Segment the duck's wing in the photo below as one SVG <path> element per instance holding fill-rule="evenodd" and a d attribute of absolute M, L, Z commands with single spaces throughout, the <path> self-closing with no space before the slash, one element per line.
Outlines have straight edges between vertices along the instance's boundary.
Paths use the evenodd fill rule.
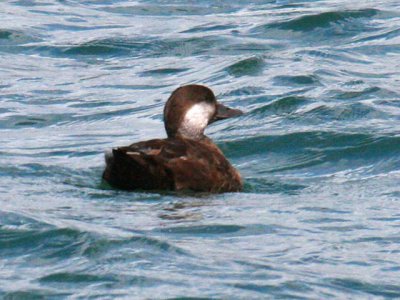
<path fill-rule="evenodd" d="M 169 159 L 165 164 L 170 173 L 173 174 L 174 190 L 188 190 L 208 192 L 220 192 L 239 191 L 242 187 L 242 182 L 239 173 L 235 170 L 216 145 L 212 143 L 201 143 L 189 140 L 184 140 L 184 150 L 181 156 Z"/>
<path fill-rule="evenodd" d="M 215 145 L 211 143 L 201 143 L 194 141 L 182 139 L 158 139 L 133 144 L 127 147 L 122 147 L 113 149 L 112 158 L 107 160 L 107 167 L 102 177 L 112 185 L 124 189 L 156 189 L 179 190 L 189 190 L 209 192 L 216 192 L 237 191 L 241 189 L 242 185 L 240 177 L 236 170 L 234 169 Z"/>
<path fill-rule="evenodd" d="M 139 189 L 151 190 L 152 189 L 163 189 L 172 190 L 174 186 L 171 175 L 162 160 L 158 158 L 162 149 L 165 144 L 165 140 L 157 139 L 133 144 L 129 146 L 116 148 L 112 149 L 112 153 L 106 159 L 106 168 L 103 174 L 103 178 L 112 185 L 118 188 L 130 190 Z"/>

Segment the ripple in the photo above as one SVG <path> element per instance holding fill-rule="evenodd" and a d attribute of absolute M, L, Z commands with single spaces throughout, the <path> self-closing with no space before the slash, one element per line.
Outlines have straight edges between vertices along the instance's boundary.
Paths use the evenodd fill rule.
<path fill-rule="evenodd" d="M 252 58 L 247 58 L 239 61 L 231 65 L 225 69 L 229 74 L 235 76 L 235 77 L 246 76 L 254 76 L 259 75 L 262 71 L 264 66 L 264 62 L 262 58 L 258 57 L 250 57 Z"/>
<path fill-rule="evenodd" d="M 248 138 L 241 140 L 224 143 L 221 148 L 232 156 L 240 155 L 239 156 L 246 154 L 250 155 L 263 152 L 266 150 L 276 152 L 290 152 L 294 150 L 290 145 L 296 144 L 297 149 L 310 149 L 333 150 L 343 148 L 349 148 L 352 146 L 358 145 L 363 146 L 380 140 L 376 139 L 372 136 L 364 134 L 351 134 L 331 132 L 322 132 L 317 131 L 313 132 L 301 132 L 284 135 L 271 136 L 273 135 Z M 391 139 L 398 139 L 395 137 L 385 139 L 391 143 Z M 251 148 L 245 146 L 251 144 Z"/>
<path fill-rule="evenodd" d="M 274 81 L 279 84 L 286 85 L 294 85 L 292 84 L 299 85 L 307 85 L 319 83 L 316 77 L 311 75 L 298 75 L 296 76 L 278 76 L 274 78 Z"/>
<path fill-rule="evenodd" d="M 218 31 L 223 31 L 231 29 L 236 27 L 233 25 L 220 25 L 206 24 L 208 25 L 197 26 L 193 28 L 192 28 L 181 32 L 184 33 L 193 33 L 199 32 Z"/>
<path fill-rule="evenodd" d="M 95 287 L 96 289 L 103 288 L 117 288 L 123 285 L 129 284 L 130 286 L 151 287 L 166 283 L 167 281 L 156 279 L 158 278 L 149 278 L 142 276 L 132 276 L 108 273 L 109 274 L 100 275 L 87 273 L 69 272 L 64 272 L 62 273 L 55 273 L 44 276 L 38 280 L 41 284 L 52 287 L 58 288 L 63 288 L 67 287 L 77 289 L 87 287 Z"/>
<path fill-rule="evenodd" d="M 278 23 L 273 25 L 272 27 L 276 27 L 281 29 L 299 31 L 310 31 L 322 27 L 327 27 L 334 23 L 342 22 L 346 21 L 349 22 L 353 22 L 358 19 L 363 18 L 369 19 L 377 15 L 381 11 L 374 9 L 364 9 L 360 10 L 338 11 L 327 12 L 311 15 L 307 15 L 285 22 Z"/>
<path fill-rule="evenodd" d="M 141 248 L 146 248 L 146 251 L 154 253 L 159 253 L 165 256 L 176 254 L 190 256 L 190 254 L 183 250 L 165 241 L 156 238 L 152 238 L 143 236 L 137 236 L 129 239 L 123 240 L 100 240 L 88 246 L 83 253 L 85 256 L 92 257 L 100 257 L 104 255 L 108 256 L 112 251 L 119 251 L 120 249 Z"/>
<path fill-rule="evenodd" d="M 392 29 L 394 30 L 389 30 L 385 32 L 381 33 L 381 32 L 373 34 L 368 34 L 366 35 L 368 36 L 359 38 L 353 42 L 358 43 L 360 43 L 374 41 L 378 40 L 387 41 L 391 39 L 395 39 L 399 37 L 400 33 L 400 29 Z"/>
<path fill-rule="evenodd" d="M 315 171 L 321 175 L 342 170 L 352 170 L 359 174 L 374 174 L 391 170 L 396 170 L 399 164 L 398 155 L 400 153 L 399 142 L 399 137 L 393 136 L 378 136 L 358 134 L 335 133 L 325 132 L 304 132 L 277 136 L 269 136 L 253 138 L 249 138 L 232 142 L 227 142 L 220 146 L 223 151 L 231 158 L 240 157 L 243 161 L 243 157 L 251 157 L 256 155 L 266 157 L 269 161 L 269 166 L 263 166 L 260 170 L 255 165 L 253 172 L 257 171 L 259 175 L 266 174 L 272 172 L 280 172 L 299 169 L 309 168 L 321 168 Z M 371 166 L 372 161 L 376 163 Z M 296 148 L 291 147 L 296 144 Z"/>
<path fill-rule="evenodd" d="M 312 288 L 308 287 L 308 285 L 303 282 L 286 281 L 278 285 L 268 284 L 257 284 L 253 283 L 243 284 L 235 284 L 234 287 L 253 291 L 257 292 L 262 295 L 272 295 L 279 298 L 301 299 L 305 299 L 302 294 L 312 291 Z"/>
<path fill-rule="evenodd" d="M 246 177 L 244 191 L 246 192 L 250 192 L 264 194 L 268 194 L 281 193 L 291 195 L 295 195 L 300 194 L 302 190 L 306 188 L 307 186 L 299 184 L 293 183 L 288 183 L 286 179 L 286 181 L 279 181 L 271 179 L 265 178 L 250 178 Z"/>
<path fill-rule="evenodd" d="M 65 273 L 54 273 L 56 274 L 51 274 L 43 277 L 38 280 L 42 282 L 43 283 L 61 283 L 64 285 L 68 283 L 76 284 L 80 285 L 85 284 L 99 282 L 115 282 L 116 280 L 110 276 L 103 276 L 88 274 Z"/>
<path fill-rule="evenodd" d="M 141 72 L 142 77 L 143 76 L 147 76 L 151 77 L 156 76 L 166 76 L 180 73 L 185 72 L 189 70 L 188 68 L 161 68 L 159 69 L 155 69 Z"/>
<path fill-rule="evenodd" d="M 0 39 L 8 39 L 12 36 L 13 32 L 4 30 L 1 30 L 0 33 Z"/>
<path fill-rule="evenodd" d="M 301 50 L 296 53 L 299 55 L 305 55 L 321 59 L 321 58 L 325 61 L 329 61 L 333 63 L 344 62 L 358 64 L 364 64 L 368 65 L 372 62 L 365 57 L 361 57 L 358 55 L 353 55 L 355 54 L 348 51 L 341 50 L 323 49 L 314 50 L 316 49 L 312 50 Z"/>
<path fill-rule="evenodd" d="M 368 229 L 367 227 L 358 225 L 352 225 L 348 226 L 321 226 L 315 227 L 318 229 L 324 232 L 330 232 L 328 231 L 335 232 L 342 232 L 347 233 L 353 231 L 355 231 L 360 232 L 358 231 L 364 229 Z"/>
<path fill-rule="evenodd" d="M 376 296 L 387 297 L 391 298 L 400 296 L 400 290 L 399 286 L 395 285 L 379 284 L 371 284 L 367 282 L 351 279 L 350 278 L 344 279 L 340 279 L 333 278 L 324 280 L 328 284 L 334 287 L 334 288 L 343 289 L 354 292 L 360 292 L 363 294 L 367 294 Z"/>
<path fill-rule="evenodd" d="M 164 16 L 173 15 L 177 16 L 182 15 L 186 16 L 189 15 L 200 15 L 200 16 L 213 14 L 220 13 L 233 12 L 237 10 L 234 6 L 226 5 L 211 6 L 198 3 L 200 4 L 188 5 L 181 4 L 181 5 L 172 4 L 157 6 L 159 5 L 148 5 L 144 4 L 115 6 L 115 7 L 110 6 L 103 9 L 106 11 L 125 15 L 144 16 Z"/>
<path fill-rule="evenodd" d="M 315 120 L 319 119 L 341 121 L 352 121 L 361 119 L 382 118 L 387 117 L 387 114 L 371 106 L 360 103 L 355 103 L 351 104 L 340 106 L 331 107 L 324 105 L 319 106 L 303 114 L 302 113 L 303 117 L 308 118 Z M 352 92 L 350 93 L 343 93 L 338 97 L 342 99 L 354 98 L 359 96 L 360 94 L 356 92 Z"/>
<path fill-rule="evenodd" d="M 227 97 L 232 96 L 251 96 L 259 94 L 263 94 L 265 91 L 265 89 L 261 87 L 255 86 L 245 86 L 247 87 L 243 87 L 236 89 L 234 89 L 226 93 L 222 95 Z"/>
<path fill-rule="evenodd" d="M 259 115 L 262 117 L 272 114 L 280 115 L 281 114 L 287 114 L 291 113 L 295 111 L 304 104 L 307 103 L 307 99 L 303 97 L 298 97 L 291 96 L 287 97 L 281 98 L 269 104 L 260 107 L 256 109 L 251 112 L 252 115 Z"/>
<path fill-rule="evenodd" d="M 364 98 L 369 94 L 373 94 L 380 91 L 381 89 L 377 87 L 370 87 L 360 91 L 350 91 L 339 93 L 337 97 L 339 99 L 348 99 L 359 98 L 363 97 Z"/>
<path fill-rule="evenodd" d="M 126 27 L 122 25 L 100 25 L 96 26 L 90 25 L 68 25 L 55 23 L 50 23 L 48 24 L 44 24 L 43 27 L 46 30 L 52 30 L 57 31 L 61 30 L 70 31 L 89 31 L 107 29 L 122 29 Z"/>
<path fill-rule="evenodd" d="M 46 115 L 24 116 L 16 115 L 12 115 L 0 121 L 0 126 L 5 129 L 8 129 L 22 127 L 41 128 L 50 126 L 50 125 L 58 123 L 70 118 L 72 114 L 48 114 Z"/>
<path fill-rule="evenodd" d="M 83 188 L 98 188 L 99 176 L 102 172 L 97 168 L 84 170 L 80 170 L 54 165 L 34 163 L 28 164 L 0 164 L 0 177 L 7 178 L 12 182 L 14 177 L 16 177 L 28 179 L 34 177 L 35 179 L 33 182 L 39 183 L 41 178 L 41 184 L 51 184 L 62 184 L 68 186 Z M 35 150 L 31 156 L 36 159 L 33 161 L 37 161 L 39 157 L 55 160 L 57 156 L 60 157 L 66 157 L 70 160 L 74 157 L 86 157 L 96 155 L 100 155 L 104 151 L 99 152 L 81 151 L 64 151 L 52 150 L 50 151 L 43 151 L 39 154 L 35 153 Z M 8 157 L 12 157 L 12 154 L 7 153 Z M 22 154 L 15 154 L 19 158 Z"/>
<path fill-rule="evenodd" d="M 3 72 L 0 88 L 0 141 L 0 210 L 1 298 L 74 298 L 231 299 L 295 298 L 302 299 L 399 297 L 399 215 L 398 210 L 400 169 L 399 34 L 400 16 L 396 0 L 352 3 L 325 1 L 233 1 L 227 0 L 183 3 L 154 0 L 135 2 L 125 0 L 41 1 L 2 1 L 0 12 L 0 68 Z M 246 112 L 242 117 L 212 124 L 207 132 L 244 177 L 244 192 L 220 194 L 129 192 L 112 189 L 100 180 L 104 165 L 103 150 L 117 145 L 164 136 L 161 108 L 174 88 L 189 83 L 208 84 L 221 101 Z"/>
<path fill-rule="evenodd" d="M 166 229 L 160 231 L 162 232 L 174 234 L 189 234 L 204 235 L 217 234 L 217 235 L 234 233 L 239 231 L 244 228 L 243 227 L 234 225 L 209 225 L 205 226 L 195 226 L 175 227 Z"/>
<path fill-rule="evenodd" d="M 25 291 L 18 291 L 5 293 L 3 294 L 4 300 L 23 299 L 34 299 L 53 298 L 60 298 L 67 297 L 71 295 L 71 293 L 61 292 L 50 291 L 40 290 L 27 290 Z"/>
<path fill-rule="evenodd" d="M 11 30 L 0 29 L 0 42 L 1 50 L 5 50 L 8 45 L 8 47 L 13 46 L 22 45 L 33 42 L 36 42 L 40 40 L 39 38 L 29 34 L 23 31 Z"/>
<path fill-rule="evenodd" d="M 200 37 L 202 38 L 174 39 L 158 40 L 146 39 L 142 40 L 138 39 L 124 38 L 111 38 L 97 39 L 74 45 L 36 45 L 32 44 L 23 48 L 31 52 L 40 53 L 44 56 L 58 57 L 85 58 L 96 57 L 101 56 L 106 58 L 117 57 L 169 57 L 174 56 L 183 57 L 187 57 L 204 54 L 210 52 L 219 51 L 214 47 L 221 42 L 222 38 L 211 36 Z"/>
<path fill-rule="evenodd" d="M 0 238 L 1 254 L 10 257 L 24 255 L 34 255 L 39 256 L 44 260 L 57 259 L 63 256 L 63 259 L 67 259 L 81 253 L 82 249 L 91 238 L 86 234 L 72 229 L 65 228 L 63 229 L 52 229 L 36 231 L 32 230 L 26 230 L 22 231 L 10 230 L 5 231 L 1 229 L 1 240 Z"/>
<path fill-rule="evenodd" d="M 338 40 L 351 42 L 350 39 L 360 34 L 360 32 L 377 32 L 379 29 L 372 21 L 376 19 L 385 18 L 391 18 L 391 15 L 376 9 L 367 8 L 358 10 L 348 10 L 330 11 L 304 15 L 287 21 L 279 21 L 257 26 L 251 30 L 252 34 L 265 38 L 275 38 L 279 36 L 291 42 L 296 41 L 304 42 L 305 40 L 313 44 L 318 44 L 325 43 L 332 46 Z"/>

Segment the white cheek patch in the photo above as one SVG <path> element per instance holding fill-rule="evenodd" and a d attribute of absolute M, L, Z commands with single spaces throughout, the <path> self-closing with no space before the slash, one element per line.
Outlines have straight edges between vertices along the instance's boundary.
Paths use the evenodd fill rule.
<path fill-rule="evenodd" d="M 206 103 L 199 103 L 194 105 L 187 111 L 187 112 L 183 121 L 191 124 L 195 127 L 198 128 L 203 128 L 207 126 L 208 122 L 214 111 L 212 106 Z"/>
<path fill-rule="evenodd" d="M 186 135 L 191 135 L 195 136 L 199 134 L 202 134 L 210 119 L 213 115 L 215 111 L 215 107 L 212 105 L 204 102 L 195 104 L 187 111 L 185 116 L 180 127 L 180 132 Z"/>

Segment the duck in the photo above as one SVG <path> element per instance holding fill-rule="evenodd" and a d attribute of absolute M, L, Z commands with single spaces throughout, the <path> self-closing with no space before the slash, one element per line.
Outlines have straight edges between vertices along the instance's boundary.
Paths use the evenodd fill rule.
<path fill-rule="evenodd" d="M 113 187 L 124 190 L 149 190 L 188 191 L 213 193 L 238 192 L 243 189 L 243 181 L 239 173 L 225 157 L 223 153 L 213 141 L 204 134 L 206 127 L 216 121 L 239 116 L 243 114 L 242 110 L 230 108 L 218 102 L 212 90 L 204 85 L 191 84 L 182 86 L 173 91 L 166 103 L 163 112 L 164 122 L 167 138 L 161 139 L 155 139 L 134 143 L 128 146 L 114 148 L 105 155 L 106 166 L 102 178 Z"/>

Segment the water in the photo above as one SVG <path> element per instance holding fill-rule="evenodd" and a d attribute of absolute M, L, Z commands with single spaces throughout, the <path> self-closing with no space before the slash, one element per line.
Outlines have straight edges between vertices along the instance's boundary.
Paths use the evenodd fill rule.
<path fill-rule="evenodd" d="M 181 299 L 195 297 L 218 299 L 255 299 L 278 298 L 319 299 L 400 298 L 400 212 L 398 208 L 400 199 L 400 6 L 398 1 L 257 1 L 88 1 L 19 0 L 0 3 L 0 218 L 0 297 L 7 299 L 112 299 Z M 212 125 L 207 131 L 245 178 L 245 192 L 213 195 L 138 193 L 113 190 L 101 182 L 104 149 L 137 141 L 165 136 L 162 120 L 163 103 L 175 88 L 188 82 L 209 85 L 223 103 L 247 111 L 244 116 Z"/>

